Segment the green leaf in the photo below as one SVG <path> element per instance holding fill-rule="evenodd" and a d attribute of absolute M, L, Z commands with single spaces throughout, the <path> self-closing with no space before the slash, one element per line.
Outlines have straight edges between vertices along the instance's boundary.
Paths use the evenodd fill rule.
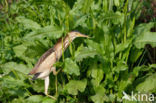
<path fill-rule="evenodd" d="M 156 32 L 147 32 L 149 31 L 145 32 L 136 38 L 135 43 L 134 43 L 136 47 L 140 49 L 141 48 L 145 48 L 143 47 L 147 44 L 149 44 L 153 47 L 156 47 Z"/>
<path fill-rule="evenodd" d="M 144 68 L 140 66 L 136 67 L 134 67 L 133 70 L 132 74 L 134 74 L 133 77 L 134 78 L 138 76 L 139 75 L 139 71 Z"/>
<path fill-rule="evenodd" d="M 142 69 L 142 67 L 140 66 L 136 67 L 134 67 L 132 72 L 128 73 L 129 72 L 123 72 L 125 73 L 121 74 L 121 80 L 120 80 L 118 85 L 118 89 L 121 93 L 123 90 L 126 90 L 124 89 L 131 85 L 137 76 L 138 76 L 140 69 Z"/>
<path fill-rule="evenodd" d="M 51 25 L 44 27 L 40 29 L 33 31 L 28 34 L 25 34 L 27 35 L 23 38 L 29 40 L 30 40 L 30 41 L 34 39 L 40 39 L 46 37 L 52 38 L 55 39 L 60 38 L 62 35 L 63 31 L 60 27 Z"/>
<path fill-rule="evenodd" d="M 102 81 L 104 74 L 103 76 L 104 73 L 101 67 L 96 67 L 98 66 L 97 63 L 94 63 L 94 64 L 90 66 L 89 71 L 88 69 L 87 74 L 88 78 L 90 75 L 93 79 L 91 81 L 93 86 L 96 87 L 100 85 L 101 79 Z"/>
<path fill-rule="evenodd" d="M 26 102 L 33 103 L 40 103 L 42 101 L 43 97 L 44 96 L 38 95 L 33 95 L 26 99 L 28 101 Z"/>
<path fill-rule="evenodd" d="M 24 89 L 26 88 L 22 88 L 26 86 L 20 87 L 18 87 L 16 84 L 16 87 L 12 88 L 8 88 L 8 87 L 4 89 L 8 89 L 4 92 L 11 96 L 17 96 L 18 93 L 18 97 L 25 97 L 29 96 L 29 93 Z"/>
<path fill-rule="evenodd" d="M 4 64 L 1 66 L 1 67 L 4 73 L 7 74 L 11 71 L 14 70 L 18 71 L 24 74 L 28 74 L 30 70 L 31 69 L 26 66 L 27 65 L 22 64 L 18 64 L 15 62 L 8 62 Z"/>
<path fill-rule="evenodd" d="M 87 18 L 87 16 L 81 16 L 81 17 L 76 19 L 75 22 L 73 29 L 74 28 L 75 28 L 79 26 L 80 25 L 84 24 L 84 23 Z"/>
<path fill-rule="evenodd" d="M 18 16 L 20 17 L 16 17 L 16 19 L 19 23 L 23 24 L 25 29 L 29 29 L 34 30 L 42 28 L 41 27 L 38 23 L 30 19 L 28 19 L 22 16 Z"/>
<path fill-rule="evenodd" d="M 33 45 L 28 46 L 26 51 L 25 52 L 26 57 L 34 58 L 35 57 L 40 56 L 47 50 L 49 49 L 45 46 L 47 45 L 45 45 L 41 42 L 39 41 L 37 41 L 32 44 Z"/>
<path fill-rule="evenodd" d="M 86 42 L 88 46 L 88 48 L 89 48 L 96 51 L 97 53 L 101 53 L 102 55 L 102 51 L 100 45 L 96 42 L 92 40 L 87 39 Z"/>
<path fill-rule="evenodd" d="M 146 44 L 150 44 L 152 47 L 156 47 L 156 32 L 150 32 L 150 30 L 153 26 L 154 28 L 154 23 L 150 22 L 152 23 L 145 24 L 141 24 L 136 28 L 134 33 L 137 35 L 137 36 L 134 43 L 135 46 L 140 49 L 141 49 L 142 47 L 143 49 Z"/>
<path fill-rule="evenodd" d="M 27 103 L 25 99 L 23 98 L 16 98 L 12 100 L 11 103 Z"/>
<path fill-rule="evenodd" d="M 8 76 L 4 76 L 2 80 L 3 81 L 1 86 L 4 88 L 4 87 L 7 88 L 14 88 L 18 87 L 25 86 L 27 87 L 28 85 L 26 83 L 25 84 L 23 80 L 12 78 L 14 77 Z"/>
<path fill-rule="evenodd" d="M 32 65 L 32 64 L 34 57 L 33 59 L 28 57 L 28 56 L 25 55 L 25 51 L 27 54 L 27 51 L 28 47 L 26 46 L 27 44 L 25 46 L 24 42 L 23 44 L 15 46 L 14 48 L 13 46 L 13 50 L 17 57 L 18 57 L 23 60 L 27 63 L 29 64 L 27 65 Z M 36 52 L 35 54 L 37 54 Z M 31 49 L 29 49 L 29 50 L 30 50 Z M 32 55 L 32 54 L 31 53 L 31 55 Z"/>
<path fill-rule="evenodd" d="M 120 53 L 122 51 L 123 51 L 128 48 L 132 41 L 133 40 L 128 40 L 124 43 L 121 43 L 116 46 L 115 50 L 115 54 Z"/>
<path fill-rule="evenodd" d="M 66 88 L 69 94 L 76 95 L 78 94 L 78 91 L 83 92 L 85 89 L 87 84 L 87 80 L 85 79 L 81 80 L 70 80 L 68 84 L 66 84 Z"/>
<path fill-rule="evenodd" d="M 75 53 L 75 60 L 77 61 L 81 61 L 85 58 L 92 57 L 92 58 L 98 53 L 93 49 L 85 47 L 82 45 L 79 47 L 78 47 L 77 51 Z"/>
<path fill-rule="evenodd" d="M 154 23 L 152 22 L 148 23 L 143 23 L 139 25 L 136 27 L 135 28 L 134 34 L 138 36 L 144 34 L 144 32 L 149 32 L 152 27 L 154 27 Z"/>
<path fill-rule="evenodd" d="M 56 100 L 54 100 L 48 97 L 44 97 L 46 98 L 43 98 L 42 103 L 56 103 Z"/>
<path fill-rule="evenodd" d="M 26 46 L 21 44 L 22 45 L 18 45 L 14 47 L 13 48 L 13 49 L 17 57 L 18 55 L 18 57 L 22 56 L 27 48 Z"/>
<path fill-rule="evenodd" d="M 119 0 L 114 0 L 114 4 L 117 6 L 119 6 L 120 3 Z"/>
<path fill-rule="evenodd" d="M 104 103 L 105 100 L 106 102 L 108 98 L 107 97 L 105 94 L 105 90 L 102 86 L 98 86 L 95 90 L 95 92 L 96 94 L 92 96 L 91 95 L 91 100 L 95 103 Z"/>
<path fill-rule="evenodd" d="M 107 12 L 102 14 L 100 21 L 101 22 L 108 20 L 112 20 L 112 23 L 115 24 L 123 24 L 124 22 L 124 14 L 118 11 L 117 12 L 113 13 L 115 12 Z"/>
<path fill-rule="evenodd" d="M 128 66 L 126 65 L 127 64 L 121 61 L 118 61 L 117 64 L 118 65 L 114 67 L 113 70 L 118 73 L 121 71 L 124 71 L 128 69 Z"/>
<path fill-rule="evenodd" d="M 146 77 L 145 81 L 141 82 L 138 86 L 137 84 L 136 90 L 140 92 L 146 92 L 146 93 L 154 91 L 152 92 L 155 92 L 156 90 L 156 79 L 155 79 L 156 77 L 156 73 L 153 74 L 147 78 Z"/>
<path fill-rule="evenodd" d="M 133 63 L 135 63 L 139 58 L 142 54 L 143 52 L 144 51 L 136 48 L 132 48 L 131 51 L 134 51 L 130 53 L 130 61 Z"/>
<path fill-rule="evenodd" d="M 151 68 L 156 68 L 156 64 L 152 64 L 148 66 Z"/>
<path fill-rule="evenodd" d="M 32 84 L 32 87 L 36 92 L 41 93 L 39 92 L 44 92 L 44 81 L 39 79 L 35 81 L 36 82 Z"/>
<path fill-rule="evenodd" d="M 78 66 L 77 66 L 76 62 L 72 61 L 72 59 L 68 58 L 66 59 L 65 60 L 65 65 L 64 72 L 70 74 L 70 75 L 74 74 L 78 76 L 79 74 L 80 76 L 80 71 Z"/>

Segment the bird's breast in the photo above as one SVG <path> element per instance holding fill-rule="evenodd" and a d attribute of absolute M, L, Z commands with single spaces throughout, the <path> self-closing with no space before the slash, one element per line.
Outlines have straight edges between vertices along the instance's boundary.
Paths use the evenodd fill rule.
<path fill-rule="evenodd" d="M 40 74 L 37 78 L 43 78 L 43 79 L 48 76 L 49 76 L 50 72 L 51 71 L 47 70 L 41 73 Z"/>
<path fill-rule="evenodd" d="M 56 56 L 54 51 L 53 53 L 48 56 L 40 65 L 38 68 L 38 72 L 43 72 L 49 70 L 50 72 L 50 70 L 55 62 L 56 62 Z"/>

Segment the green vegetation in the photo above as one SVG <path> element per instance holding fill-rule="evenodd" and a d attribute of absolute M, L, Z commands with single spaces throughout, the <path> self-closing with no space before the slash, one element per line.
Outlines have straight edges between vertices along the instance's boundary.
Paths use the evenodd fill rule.
<path fill-rule="evenodd" d="M 51 103 L 55 102 L 62 103 L 87 103 L 91 102 L 98 103 L 114 103 L 122 101 L 123 91 L 130 95 L 131 91 L 145 93 L 156 93 L 156 52 L 154 48 L 152 52 L 146 48 L 146 44 L 150 44 L 152 47 L 156 47 L 156 32 L 151 32 L 155 25 L 155 18 L 153 18 L 146 23 L 139 22 L 142 8 L 148 4 L 149 7 L 149 2 L 137 0 L 61 0 L 21 0 L 13 1 L 1 0 L 0 3 L 0 102 L 5 103 Z M 54 45 L 60 37 L 64 37 L 68 32 L 74 30 L 76 30 L 92 37 L 91 39 L 77 38 L 64 53 L 60 61 L 56 63 L 57 69 L 61 68 L 63 70 L 57 75 L 58 87 L 58 97 L 56 101 L 44 95 L 44 81 L 39 79 L 34 81 L 31 80 L 32 77 L 27 75 L 42 54 Z M 51 74 L 50 77 L 49 95 L 55 95 L 55 83 L 56 77 Z M 124 100 L 124 103 L 129 102 Z"/>

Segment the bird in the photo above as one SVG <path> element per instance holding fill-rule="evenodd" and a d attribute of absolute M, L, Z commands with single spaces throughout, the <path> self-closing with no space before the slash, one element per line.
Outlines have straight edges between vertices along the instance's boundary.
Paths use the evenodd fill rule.
<path fill-rule="evenodd" d="M 57 75 L 59 71 L 60 70 L 56 71 L 56 67 L 53 65 L 61 58 L 62 54 L 73 40 L 78 37 L 84 37 L 89 38 L 89 36 L 88 36 L 76 31 L 72 31 L 68 33 L 65 37 L 64 39 L 63 37 L 59 39 L 57 43 L 51 48 L 44 53 L 39 59 L 37 63 L 35 64 L 34 68 L 30 71 L 29 75 L 34 75 L 32 79 L 33 80 L 37 79 L 39 78 L 44 80 L 44 93 L 45 95 L 54 99 L 56 99 L 55 97 L 48 94 L 48 90 L 50 79 L 49 81 L 49 76 L 52 71 L 54 75 Z"/>

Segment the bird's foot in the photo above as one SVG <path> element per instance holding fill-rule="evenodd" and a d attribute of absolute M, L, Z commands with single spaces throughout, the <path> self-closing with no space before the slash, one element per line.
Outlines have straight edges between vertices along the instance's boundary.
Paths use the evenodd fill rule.
<path fill-rule="evenodd" d="M 45 95 L 55 100 L 57 99 L 53 96 L 49 95 L 50 94 L 45 93 Z"/>

